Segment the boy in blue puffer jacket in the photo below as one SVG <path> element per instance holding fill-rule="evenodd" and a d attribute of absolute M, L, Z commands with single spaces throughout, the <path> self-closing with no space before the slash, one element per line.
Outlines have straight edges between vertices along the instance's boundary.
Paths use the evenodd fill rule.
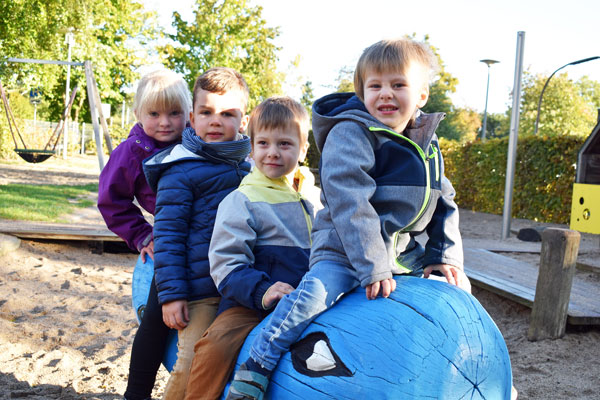
<path fill-rule="evenodd" d="M 245 160 L 250 151 L 250 139 L 242 134 L 248 122 L 246 111 L 248 96 L 248 87 L 241 74 L 231 68 L 211 68 L 198 78 L 193 91 L 193 110 L 190 114 L 191 128 L 185 129 L 182 135 L 182 143 L 166 149 L 145 160 L 144 172 L 151 188 L 157 193 L 154 232 L 155 282 L 164 323 L 171 328 L 178 329 L 178 347 L 177 360 L 174 366 L 164 394 L 164 399 L 183 399 L 192 358 L 194 345 L 214 319 L 219 305 L 219 294 L 210 275 L 208 252 L 217 209 L 221 200 L 238 187 L 241 181 L 249 173 L 250 165 Z"/>
<path fill-rule="evenodd" d="M 453 199 L 455 192 L 443 172 L 443 164 L 435 129 L 444 116 L 440 113 L 426 114 L 419 110 L 428 102 L 429 82 L 437 60 L 427 45 L 406 39 L 380 41 L 367 48 L 360 57 L 355 71 L 354 86 L 357 93 L 336 93 L 317 100 L 313 106 L 313 130 L 321 155 L 321 182 L 323 209 L 317 214 L 313 229 L 310 268 L 295 291 L 279 302 L 268 324 L 263 327 L 252 343 L 250 356 L 235 374 L 227 399 L 261 399 L 265 393 L 270 376 L 280 359 L 314 318 L 335 304 L 340 297 L 360 285 L 365 288 L 367 300 L 373 300 L 380 294 L 387 298 L 396 287 L 395 274 L 410 274 L 427 278 L 433 270 L 442 274 L 449 283 L 470 291 L 470 284 L 463 270 L 462 244 L 458 224 L 458 208 Z M 414 238 L 425 230 L 429 238 L 424 248 Z"/>

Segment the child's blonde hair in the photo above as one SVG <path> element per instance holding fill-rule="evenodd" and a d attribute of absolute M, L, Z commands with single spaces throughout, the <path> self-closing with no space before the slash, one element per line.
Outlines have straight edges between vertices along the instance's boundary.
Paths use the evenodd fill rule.
<path fill-rule="evenodd" d="M 248 102 L 249 94 L 248 86 L 242 75 L 234 69 L 225 67 L 214 67 L 206 71 L 198 77 L 195 83 L 193 91 L 193 105 L 196 105 L 197 92 L 201 89 L 213 93 L 222 94 L 231 90 L 238 90 L 242 95 L 242 105 L 243 103 L 242 113 L 245 114 Z"/>
<path fill-rule="evenodd" d="M 149 73 L 142 77 L 138 85 L 133 104 L 133 110 L 138 120 L 143 112 L 150 109 L 154 109 L 158 111 L 169 111 L 178 108 L 185 116 L 187 121 L 192 105 L 189 90 L 187 84 L 179 75 L 172 71 L 164 69 L 160 69 Z"/>
<path fill-rule="evenodd" d="M 309 126 L 309 117 L 307 111 L 301 104 L 289 97 L 285 96 L 274 96 L 265 100 L 252 111 L 247 131 L 253 144 L 254 133 L 260 130 L 285 129 L 297 128 L 301 144 L 308 142 Z"/>
<path fill-rule="evenodd" d="M 391 72 L 404 72 L 404 68 L 412 62 L 417 62 L 423 65 L 428 71 L 430 76 L 425 78 L 427 83 L 433 74 L 437 72 L 438 68 L 438 62 L 429 45 L 424 43 L 405 38 L 400 39 L 382 40 L 370 46 L 364 50 L 356 66 L 354 77 L 354 86 L 356 94 L 361 100 L 364 100 L 364 87 L 365 75 L 368 69 L 374 69 L 376 73 Z"/>

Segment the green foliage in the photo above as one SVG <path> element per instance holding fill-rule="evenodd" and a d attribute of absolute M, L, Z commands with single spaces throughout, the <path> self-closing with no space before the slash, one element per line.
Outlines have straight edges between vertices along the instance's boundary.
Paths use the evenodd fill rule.
<path fill-rule="evenodd" d="M 156 23 L 154 14 L 143 11 L 143 5 L 133 0 L 16 0 L 0 2 L 0 53 L 4 57 L 62 60 L 67 60 L 68 45 L 65 38 L 68 31 L 73 34 L 72 61 L 92 60 L 95 76 L 103 102 L 115 105 L 121 102 L 125 90 L 137 79 L 136 68 L 145 63 L 151 49 L 141 47 L 157 36 Z M 62 113 L 65 102 L 66 67 L 55 65 L 23 64 L 0 62 L 0 78 L 4 85 L 26 91 L 34 87 L 41 87 L 44 93 L 44 102 L 38 110 L 39 117 L 57 121 Z M 85 87 L 84 69 L 71 67 L 70 89 L 78 82 L 80 100 L 74 105 L 71 116 L 74 120 L 81 114 L 88 117 Z"/>
<path fill-rule="evenodd" d="M 318 168 L 319 164 L 320 157 L 320 153 L 316 145 L 312 129 L 309 132 L 309 147 L 306 158 L 304 164 L 312 168 Z M 312 121 L 312 106 L 314 102 L 314 95 L 311 81 L 307 81 L 302 87 L 302 96 L 300 102 L 307 110 Z"/>
<path fill-rule="evenodd" d="M 565 73 L 556 75 L 550 80 L 543 95 L 539 118 L 538 135 L 543 136 L 570 135 L 587 136 L 596 124 L 597 116 L 597 109 L 600 105 L 600 82 L 593 81 L 586 77 L 574 82 Z M 533 135 L 540 94 L 548 77 L 540 74 L 535 75 L 525 72 L 523 82 L 523 90 L 519 131 L 519 135 Z"/>
<path fill-rule="evenodd" d="M 262 6 L 252 7 L 248 5 L 246 0 L 232 0 L 228 1 L 212 0 L 197 0 L 194 21 L 188 24 L 177 11 L 173 15 L 173 25 L 178 32 L 169 36 L 175 43 L 166 45 L 160 49 L 168 67 L 183 74 L 189 83 L 191 90 L 197 77 L 209 68 L 218 66 L 231 67 L 242 73 L 250 88 L 250 109 L 271 95 L 280 93 L 283 78 L 276 68 L 278 48 L 272 43 L 279 35 L 279 28 L 266 28 L 266 22 L 262 17 Z"/>
<path fill-rule="evenodd" d="M 10 159 L 15 157 L 14 149 L 14 145 L 12 140 L 8 126 L 4 123 L 0 123 L 0 159 Z M 4 112 L 2 105 L 0 105 L 0 111 Z"/>
<path fill-rule="evenodd" d="M 13 150 L 15 147 L 14 141 L 8 123 L 7 115 L 2 101 L 0 101 L 0 159 L 9 159 L 17 157 Z M 7 98 L 13 114 L 17 116 L 20 115 L 24 115 L 29 118 L 33 118 L 33 108 L 25 98 L 16 91 L 10 93 L 6 93 Z M 25 128 L 21 120 L 17 120 L 17 128 L 21 131 Z M 17 133 L 13 126 L 13 133 L 16 137 Z"/>
<path fill-rule="evenodd" d="M 61 222 L 61 216 L 72 212 L 74 208 L 79 207 L 83 208 L 92 206 L 94 201 L 83 197 L 91 193 L 98 191 L 98 184 L 92 184 L 76 186 L 62 185 L 39 185 L 9 184 L 7 185 L 0 185 L 0 203 L 2 206 L 0 209 L 0 218 L 14 220 L 26 220 L 48 222 Z"/>
<path fill-rule="evenodd" d="M 479 115 L 475 110 L 468 108 L 455 108 L 451 115 L 446 118 L 451 118 L 451 125 L 454 129 L 454 131 L 460 133 L 457 140 L 463 141 L 472 141 L 476 139 L 481 125 L 481 120 Z"/>
<path fill-rule="evenodd" d="M 342 93 L 345 92 L 355 92 L 354 85 L 354 67 L 344 66 L 339 71 L 337 79 L 336 92 Z"/>
<path fill-rule="evenodd" d="M 585 139 L 579 136 L 568 135 L 555 137 L 528 137 L 519 139 L 518 144 L 513 194 L 512 217 L 541 221 L 568 224 L 570 218 L 572 187 L 575 178 L 577 154 Z M 502 215 L 503 209 L 508 143 L 508 138 L 487 140 L 484 144 L 480 141 L 463 143 L 441 140 L 441 145 L 444 155 L 446 174 L 457 191 L 456 202 L 462 208 Z"/>
<path fill-rule="evenodd" d="M 508 136 L 510 132 L 510 113 L 508 110 L 505 114 L 497 113 L 488 113 L 487 117 L 487 121 L 486 138 L 499 138 Z"/>
<path fill-rule="evenodd" d="M 110 134 L 113 147 L 115 147 L 129 137 L 128 136 L 131 128 L 127 127 L 121 128 L 120 126 L 114 125 L 110 128 Z"/>
<path fill-rule="evenodd" d="M 312 105 L 314 102 L 314 92 L 311 81 L 306 81 L 302 87 L 302 95 L 300 101 L 300 102 L 306 109 L 309 114 L 309 116 L 311 116 L 312 110 Z"/>

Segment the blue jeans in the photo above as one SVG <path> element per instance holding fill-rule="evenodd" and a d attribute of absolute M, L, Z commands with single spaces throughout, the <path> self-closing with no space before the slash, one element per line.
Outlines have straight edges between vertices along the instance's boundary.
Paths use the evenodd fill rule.
<path fill-rule="evenodd" d="M 342 263 L 330 261 L 319 261 L 305 275 L 295 291 L 281 299 L 271 316 L 271 320 L 263 327 L 255 339 L 250 350 L 250 357 L 264 368 L 271 371 L 275 369 L 280 358 L 298 338 L 309 324 L 321 313 L 331 307 L 346 293 L 350 292 L 360 284 L 351 266 Z"/>

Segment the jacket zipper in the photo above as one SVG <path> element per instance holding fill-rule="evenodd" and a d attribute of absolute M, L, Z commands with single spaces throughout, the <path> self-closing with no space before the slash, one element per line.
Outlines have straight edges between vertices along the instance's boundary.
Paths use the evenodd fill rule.
<path fill-rule="evenodd" d="M 426 183 L 426 189 L 425 198 L 418 213 L 412 221 L 403 229 L 394 233 L 393 238 L 394 251 L 397 246 L 397 241 L 400 233 L 408 232 L 412 226 L 416 223 L 423 214 L 430 200 L 431 190 L 430 186 L 431 182 L 429 164 L 429 159 L 435 156 L 437 152 L 434 152 L 431 156 L 427 156 L 420 146 L 410 139 L 393 131 L 387 129 L 374 127 L 369 127 L 369 130 L 373 132 L 385 132 L 404 140 L 411 144 L 418 152 L 422 160 L 425 169 Z M 406 273 L 412 272 L 413 270 L 399 263 L 395 256 L 394 262 L 399 269 Z M 436 157 L 436 177 L 438 176 L 437 159 Z"/>
<path fill-rule="evenodd" d="M 429 157 L 429 158 L 433 158 L 434 156 L 435 168 L 435 173 L 436 181 L 437 183 L 440 179 L 440 161 L 438 155 L 439 149 L 435 146 L 432 145 L 434 144 L 430 144 L 431 150 L 432 148 L 432 153 Z"/>

